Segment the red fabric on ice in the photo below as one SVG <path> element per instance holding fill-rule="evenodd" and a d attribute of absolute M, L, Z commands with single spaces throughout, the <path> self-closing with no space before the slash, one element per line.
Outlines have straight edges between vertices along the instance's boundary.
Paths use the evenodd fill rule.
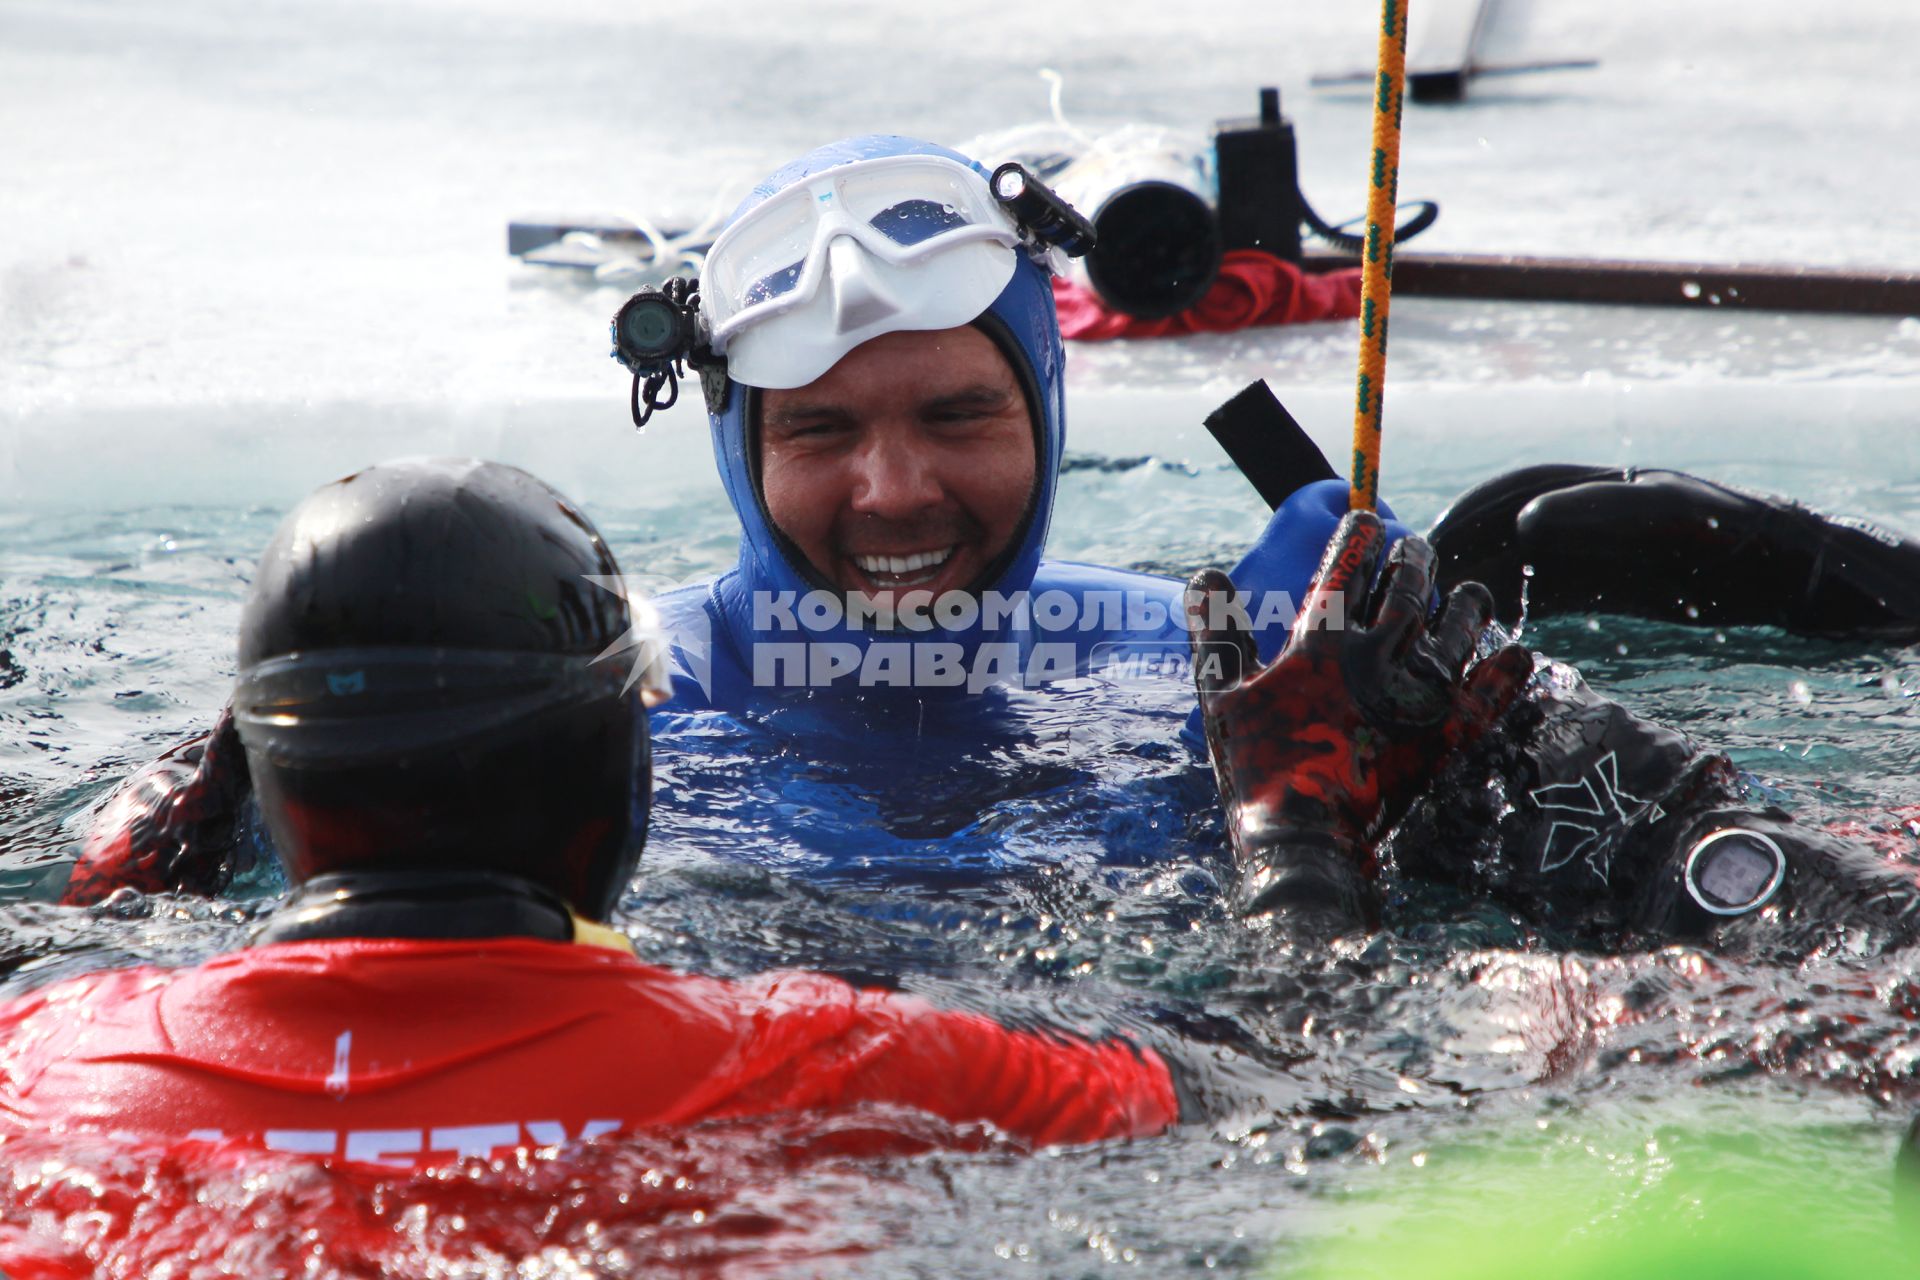
<path fill-rule="evenodd" d="M 1205 297 L 1186 311 L 1161 319 L 1142 319 L 1108 309 L 1093 292 L 1058 276 L 1052 284 L 1063 337 L 1085 340 L 1171 336 L 1201 332 L 1232 332 L 1243 328 L 1357 317 L 1360 311 L 1361 271 L 1357 266 L 1319 274 L 1303 272 L 1297 265 L 1258 250 L 1235 250 L 1224 255 L 1219 275 Z"/>
<path fill-rule="evenodd" d="M 424 1167 L 505 1149 L 538 1147 L 617 1130 L 801 1110 L 836 1110 L 871 1102 L 904 1104 L 953 1121 L 983 1120 L 1038 1145 L 1160 1132 L 1178 1118 L 1168 1067 L 1152 1050 L 1122 1041 L 1012 1031 L 980 1015 L 939 1010 L 919 998 L 856 988 L 828 976 L 783 972 L 735 982 L 661 970 L 605 948 L 514 939 L 479 941 L 338 940 L 271 945 L 218 957 L 190 970 L 120 970 L 64 981 L 0 1007 L 0 1135 L 80 1129 L 183 1138 L 196 1134 L 397 1167 Z"/>

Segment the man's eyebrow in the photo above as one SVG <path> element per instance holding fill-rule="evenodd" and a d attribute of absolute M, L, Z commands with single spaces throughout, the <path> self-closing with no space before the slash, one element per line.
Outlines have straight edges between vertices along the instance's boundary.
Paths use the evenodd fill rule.
<path fill-rule="evenodd" d="M 1007 388 L 986 383 L 980 383 L 932 397 L 923 403 L 923 410 L 979 409 L 984 410 L 994 410 L 1005 406 L 1013 400 L 1013 393 Z"/>
<path fill-rule="evenodd" d="M 817 422 L 823 420 L 841 420 L 851 418 L 851 414 L 843 405 L 828 401 L 791 403 L 763 415 L 763 427 L 786 428 L 802 422 Z"/>

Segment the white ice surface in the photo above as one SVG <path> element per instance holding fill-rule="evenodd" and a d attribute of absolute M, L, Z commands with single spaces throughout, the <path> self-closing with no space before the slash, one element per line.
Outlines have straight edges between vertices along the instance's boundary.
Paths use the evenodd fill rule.
<path fill-rule="evenodd" d="M 713 483 L 696 395 L 633 446 L 622 374 L 605 355 L 605 320 L 619 296 L 561 285 L 505 258 L 504 222 L 524 212 L 631 208 L 696 218 L 715 196 L 817 143 L 860 130 L 902 131 L 954 143 L 1045 114 L 1044 65 L 1065 73 L 1067 111 L 1088 124 L 1139 119 L 1197 127 L 1250 110 L 1256 85 L 1278 83 L 1301 134 L 1303 186 L 1328 217 L 1359 211 L 1369 124 L 1364 93 L 1308 91 L 1309 73 L 1371 63 L 1376 5 L 1235 0 L 1183 9 L 1141 0 L 1042 9 L 1008 0 L 898 0 L 508 3 L 504 0 L 177 0 L 6 0 L 0 7 L 0 510 L 161 502 L 286 502 L 329 475 L 396 452 L 472 451 L 521 462 L 583 498 L 631 504 Z M 1502 0 L 1496 56 L 1597 56 L 1601 68 L 1478 82 L 1465 106 L 1408 109 L 1402 191 L 1444 208 L 1422 248 L 1920 269 L 1920 76 L 1920 7 L 1911 0 L 1690 0 Z M 1403 301 L 1395 309 L 1386 470 L 1440 461 L 1463 470 L 1547 457 L 1696 463 L 1750 453 L 1920 478 L 1920 321 Z M 1070 358 L 1077 448 L 1181 455 L 1204 446 L 1191 423 L 1250 377 L 1267 375 L 1336 458 L 1342 453 L 1354 356 L 1349 325 L 1154 344 L 1077 345 Z"/>

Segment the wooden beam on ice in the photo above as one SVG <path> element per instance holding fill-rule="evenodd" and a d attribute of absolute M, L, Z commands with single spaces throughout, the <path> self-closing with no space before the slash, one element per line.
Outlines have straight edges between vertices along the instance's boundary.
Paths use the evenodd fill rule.
<path fill-rule="evenodd" d="M 1882 269 L 1819 268 L 1773 265 L 1703 264 L 1426 253 L 1399 251 L 1393 261 L 1393 287 L 1396 294 L 1500 300 L 1724 308 L 1876 315 L 1920 316 L 1920 274 Z M 1311 252 L 1302 266 L 1311 272 L 1357 265 L 1352 256 Z"/>

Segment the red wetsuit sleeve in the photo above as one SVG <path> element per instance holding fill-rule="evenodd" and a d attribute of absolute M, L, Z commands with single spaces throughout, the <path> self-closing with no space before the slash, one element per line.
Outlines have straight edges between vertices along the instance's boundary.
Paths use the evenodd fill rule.
<path fill-rule="evenodd" d="M 1170 1066 L 1154 1049 L 1119 1038 L 1093 1039 L 1057 1030 L 1015 1030 L 979 1014 L 939 1010 L 916 997 L 866 990 L 853 995 L 852 1016 L 830 1049 L 824 1044 L 759 1089 L 763 1102 L 797 1108 L 848 1106 L 864 1101 L 907 1105 L 956 1122 L 984 1121 L 1038 1146 L 1160 1133 L 1179 1120 L 1179 1105 Z"/>
<path fill-rule="evenodd" d="M 0 1141 L 58 1126 L 176 1136 L 207 1128 L 263 1141 L 270 1130 L 320 1131 L 353 1160 L 351 1133 L 419 1134 L 410 1152 L 453 1151 L 431 1135 L 485 1127 L 491 1146 L 551 1142 L 543 1133 L 581 1134 L 590 1126 L 649 1128 L 795 1112 L 844 1113 L 877 1104 L 920 1112 L 959 1126 L 985 1125 L 1038 1146 L 1159 1133 L 1179 1119 L 1173 1078 L 1160 1054 L 1126 1041 L 1006 1027 L 978 1014 L 940 1011 L 919 998 L 857 989 L 824 974 L 788 973 L 737 982 L 652 970 L 611 951 L 514 940 L 481 943 L 336 940 L 269 946 L 222 956 L 187 971 L 118 970 L 60 982 L 0 1006 Z M 921 1130 L 896 1134 L 883 1118 L 848 1149 L 883 1151 L 919 1142 Z"/>
<path fill-rule="evenodd" d="M 149 893 L 179 890 L 211 894 L 225 881 L 236 841 L 238 814 L 251 785 L 245 758 L 228 708 L 210 733 L 177 746 L 129 779 L 101 810 L 85 842 L 60 900 L 67 905 L 92 905 L 125 886 Z"/>
<path fill-rule="evenodd" d="M 1179 1107 L 1170 1068 L 1154 1049 L 1119 1038 L 1093 1040 L 1059 1032 L 1012 1030 L 978 1014 L 935 1010 L 919 1017 L 903 1030 L 890 1052 L 877 1056 L 855 1076 L 855 1086 L 866 1092 L 898 1090 L 903 1100 L 953 1120 L 985 1118 L 1004 1131 L 1043 1146 L 1160 1133 L 1179 1121 Z"/>

